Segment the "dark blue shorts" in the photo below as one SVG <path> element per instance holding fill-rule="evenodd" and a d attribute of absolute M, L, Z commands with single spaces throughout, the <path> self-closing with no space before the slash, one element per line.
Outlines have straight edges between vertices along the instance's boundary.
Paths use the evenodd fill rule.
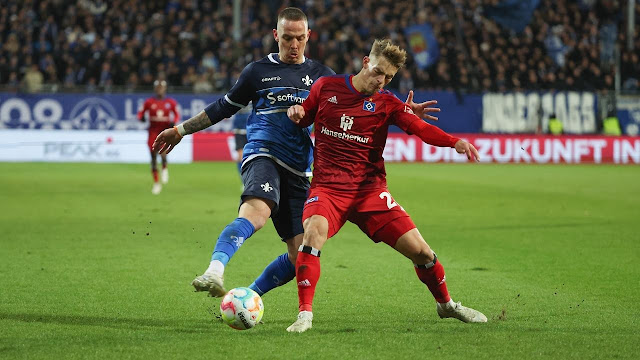
<path fill-rule="evenodd" d="M 302 218 L 303 210 L 310 184 L 308 177 L 295 175 L 276 163 L 272 158 L 261 156 L 253 159 L 243 165 L 241 174 L 244 186 L 244 190 L 241 197 L 243 203 L 247 197 L 254 197 L 271 200 L 276 204 L 272 212 L 271 217 L 277 232 L 283 241 L 303 233 Z"/>

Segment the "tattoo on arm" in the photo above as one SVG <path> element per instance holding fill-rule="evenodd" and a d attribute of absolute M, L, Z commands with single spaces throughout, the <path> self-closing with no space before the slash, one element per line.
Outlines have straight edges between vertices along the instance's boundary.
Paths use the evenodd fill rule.
<path fill-rule="evenodd" d="M 212 123 L 205 111 L 202 111 L 194 117 L 182 123 L 186 134 L 192 134 L 194 133 L 212 126 Z"/>

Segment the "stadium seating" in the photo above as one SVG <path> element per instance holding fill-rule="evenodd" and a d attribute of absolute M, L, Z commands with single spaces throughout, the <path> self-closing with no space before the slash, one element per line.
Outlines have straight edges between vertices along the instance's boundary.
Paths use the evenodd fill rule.
<path fill-rule="evenodd" d="M 409 89 L 450 90 L 462 92 L 517 91 L 532 89 L 589 90 L 613 89 L 615 76 L 615 47 L 619 46 L 621 83 L 624 90 L 638 90 L 640 77 L 638 54 L 640 47 L 640 20 L 635 24 L 635 51 L 626 50 L 625 19 L 621 7 L 611 0 L 528 0 L 530 7 L 529 22 L 512 25 L 508 0 L 445 0 L 402 2 L 388 0 L 356 1 L 290 1 L 285 3 L 303 8 L 308 13 L 313 34 L 307 50 L 310 57 L 320 59 L 339 73 L 356 73 L 374 37 L 390 37 L 407 48 L 416 50 L 416 44 L 410 46 L 406 30 L 412 25 L 430 24 L 440 54 L 432 65 L 424 69 L 413 56 L 390 86 L 403 92 Z M 116 89 L 126 92 L 148 87 L 158 75 L 165 77 L 175 90 L 202 92 L 222 92 L 229 88 L 246 64 L 276 50 L 271 32 L 276 14 L 281 8 L 281 1 L 242 0 L 242 34 L 237 42 L 232 37 L 232 1 L 191 0 L 187 1 L 168 0 L 151 2 L 87 0 L 9 1 L 0 10 L 0 84 L 3 88 L 35 92 L 47 89 L 90 91 Z M 636 18 L 640 18 L 640 3 L 635 8 Z"/>

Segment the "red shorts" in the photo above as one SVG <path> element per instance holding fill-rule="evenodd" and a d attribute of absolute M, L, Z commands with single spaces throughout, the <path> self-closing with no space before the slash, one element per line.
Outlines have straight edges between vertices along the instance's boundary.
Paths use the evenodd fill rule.
<path fill-rule="evenodd" d="M 166 129 L 169 128 L 173 127 L 173 123 L 166 123 L 162 122 L 164 123 L 152 124 L 148 130 L 148 135 L 149 133 L 147 145 L 148 145 L 150 151 L 152 151 L 152 146 L 155 140 L 160 133 Z"/>
<path fill-rule="evenodd" d="M 314 215 L 320 215 L 326 218 L 329 224 L 328 239 L 335 235 L 347 220 L 355 224 L 371 239 L 375 242 L 384 242 L 393 247 L 401 236 L 416 227 L 408 214 L 400 205 L 395 202 L 386 188 L 357 192 L 343 192 L 320 187 L 316 187 L 311 189 L 303 211 L 303 222 Z"/>

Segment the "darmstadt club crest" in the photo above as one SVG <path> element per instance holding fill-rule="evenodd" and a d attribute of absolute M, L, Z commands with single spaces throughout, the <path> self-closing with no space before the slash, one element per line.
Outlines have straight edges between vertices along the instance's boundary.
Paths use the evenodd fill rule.
<path fill-rule="evenodd" d="M 104 130 L 113 129 L 118 119 L 117 111 L 115 109 L 108 101 L 97 97 L 92 97 L 83 100 L 76 104 L 70 113 L 70 119 L 73 129 L 94 130 Z"/>

